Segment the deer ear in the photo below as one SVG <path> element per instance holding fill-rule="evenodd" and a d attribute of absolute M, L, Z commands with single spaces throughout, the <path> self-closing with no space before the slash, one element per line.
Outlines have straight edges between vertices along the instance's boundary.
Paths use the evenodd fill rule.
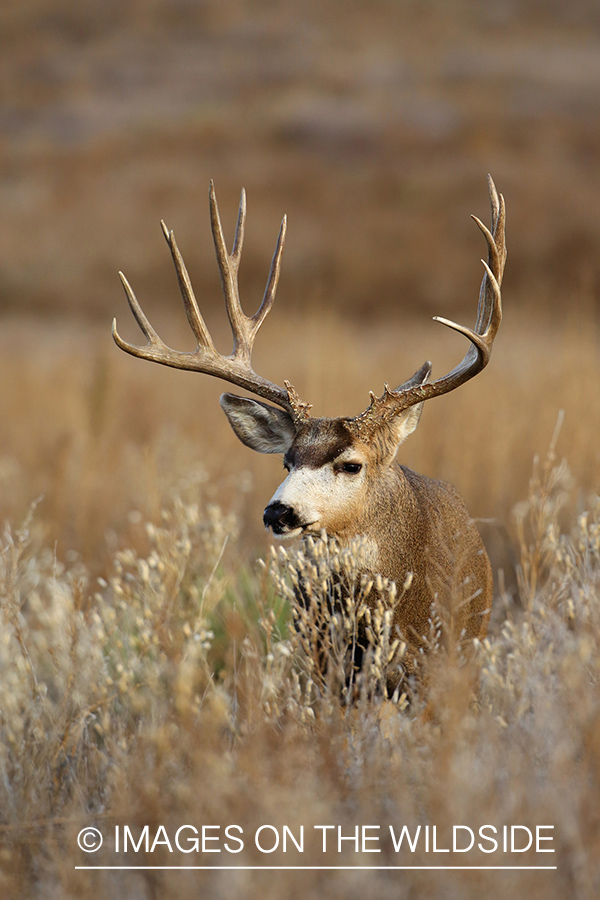
<path fill-rule="evenodd" d="M 397 439 L 397 446 L 405 440 L 416 428 L 420 419 L 423 407 L 423 403 L 421 402 L 402 411 L 391 420 L 390 424 L 394 432 Z M 431 373 L 432 367 L 430 362 L 426 362 L 412 377 L 396 389 L 398 391 L 406 390 L 424 383 L 428 380 Z"/>
<path fill-rule="evenodd" d="M 296 430 L 292 417 L 286 412 L 268 404 L 225 392 L 220 398 L 220 404 L 237 436 L 245 445 L 258 452 L 265 453 L 285 453 L 293 442 Z"/>

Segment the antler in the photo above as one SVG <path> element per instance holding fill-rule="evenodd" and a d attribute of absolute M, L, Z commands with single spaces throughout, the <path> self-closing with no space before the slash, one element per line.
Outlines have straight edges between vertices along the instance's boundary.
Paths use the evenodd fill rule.
<path fill-rule="evenodd" d="M 428 363 L 411 379 L 398 389 L 390 391 L 386 383 L 382 397 L 377 397 L 371 392 L 370 406 L 358 416 L 347 420 L 347 425 L 362 437 L 367 437 L 381 425 L 402 411 L 421 402 L 454 390 L 482 371 L 489 361 L 494 341 L 502 319 L 501 286 L 507 252 L 505 241 L 505 206 L 503 196 L 498 194 L 492 179 L 488 174 L 488 185 L 491 207 L 491 231 L 476 216 L 472 216 L 486 239 L 488 247 L 488 261 L 482 260 L 485 270 L 480 290 L 476 324 L 473 330 L 444 318 L 436 316 L 435 320 L 464 335 L 472 342 L 463 360 L 450 373 L 433 382 L 422 383 L 427 376 L 429 369 Z"/>
<path fill-rule="evenodd" d="M 172 367 L 205 373 L 225 380 L 276 404 L 287 411 L 297 420 L 307 416 L 310 405 L 302 402 L 291 384 L 285 380 L 282 388 L 255 373 L 251 365 L 251 354 L 256 334 L 271 308 L 275 299 L 286 230 L 286 216 L 283 217 L 263 299 L 259 309 L 253 316 L 246 316 L 241 307 L 238 284 L 238 270 L 242 251 L 246 214 L 246 195 L 242 188 L 232 253 L 228 253 L 222 229 L 214 187 L 211 179 L 209 194 L 211 225 L 227 312 L 233 336 L 233 350 L 229 356 L 223 356 L 216 349 L 198 306 L 187 270 L 173 234 L 161 221 L 162 230 L 171 252 L 189 324 L 197 340 L 197 347 L 193 352 L 174 351 L 164 343 L 150 323 L 123 273 L 119 272 L 131 310 L 148 343 L 142 347 L 130 344 L 119 336 L 114 318 L 112 328 L 113 339 L 120 348 L 134 356 Z"/>

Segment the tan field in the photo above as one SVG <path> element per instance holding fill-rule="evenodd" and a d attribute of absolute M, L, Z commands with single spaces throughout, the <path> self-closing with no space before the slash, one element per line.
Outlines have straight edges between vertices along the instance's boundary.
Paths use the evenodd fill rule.
<path fill-rule="evenodd" d="M 0 896 L 10 898 L 363 898 L 596 898 L 600 892 L 600 552 L 599 113 L 600 21 L 595 4 L 480 4 L 216 2 L 74 3 L 30 1 L 0 12 L 2 97 L 0 119 L 0 518 L 6 523 L 0 551 Z M 247 240 L 239 279 L 247 313 L 259 305 L 281 216 L 288 213 L 289 228 L 277 301 L 256 342 L 255 369 L 277 384 L 288 378 L 319 415 L 355 415 L 368 404 L 369 391 L 401 383 L 429 358 L 438 377 L 463 358 L 465 340 L 431 320 L 434 314 L 473 324 L 485 244 L 469 214 L 490 221 L 485 178 L 489 170 L 506 198 L 508 257 L 503 293 L 505 316 L 488 369 L 462 389 L 427 404 L 416 432 L 399 451 L 403 464 L 456 485 L 479 524 L 494 568 L 496 594 L 489 639 L 464 661 L 448 646 L 435 647 L 412 697 L 385 698 L 379 656 L 355 704 L 345 703 L 335 671 L 324 683 L 311 667 L 306 632 L 292 627 L 291 571 L 315 563 L 315 597 L 327 588 L 331 560 L 272 555 L 261 512 L 284 475 L 279 457 L 255 455 L 237 441 L 217 403 L 224 383 L 126 357 L 110 340 L 113 315 L 125 339 L 142 342 L 115 273 L 124 270 L 158 331 L 172 347 L 194 348 L 158 219 L 174 228 L 211 331 L 224 352 L 230 340 L 209 230 L 207 188 L 214 177 L 227 239 L 232 240 L 239 188 L 248 192 Z M 459 851 L 435 855 L 424 847 L 395 849 L 389 827 L 437 828 L 439 845 L 448 846 L 453 826 L 552 827 L 554 853 Z M 170 839 L 183 826 L 213 826 L 220 855 L 152 843 L 161 824 Z M 371 827 L 381 841 L 355 850 L 351 840 L 322 852 L 319 825 Z M 306 848 L 260 852 L 253 835 L 263 825 L 306 835 Z M 76 835 L 91 825 L 106 838 L 98 854 L 79 850 Z M 116 854 L 113 840 L 127 827 L 150 843 Z M 243 830 L 244 850 L 228 853 L 222 837 L 233 824 Z M 115 866 L 212 866 L 197 870 L 100 869 Z M 384 867 L 470 866 L 442 872 Z M 379 623 L 384 657 L 392 638 Z"/>

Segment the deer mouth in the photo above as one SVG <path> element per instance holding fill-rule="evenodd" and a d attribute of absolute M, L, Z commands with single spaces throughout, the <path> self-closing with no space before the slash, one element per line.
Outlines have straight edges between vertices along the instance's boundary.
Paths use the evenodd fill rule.
<path fill-rule="evenodd" d="M 317 521 L 307 522 L 302 522 L 295 510 L 291 507 L 278 501 L 270 504 L 265 510 L 263 516 L 263 522 L 266 528 L 271 531 L 277 537 L 281 539 L 289 539 L 307 533 L 317 525 Z"/>
<path fill-rule="evenodd" d="M 298 537 L 309 535 L 316 535 L 320 533 L 320 529 L 313 527 L 318 523 L 309 523 L 290 530 L 286 530 L 278 532 L 272 529 L 274 536 L 280 540 L 285 541 Z"/>

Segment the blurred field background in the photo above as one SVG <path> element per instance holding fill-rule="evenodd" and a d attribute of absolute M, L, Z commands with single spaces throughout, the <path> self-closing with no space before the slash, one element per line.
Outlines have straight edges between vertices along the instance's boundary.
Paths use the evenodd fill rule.
<path fill-rule="evenodd" d="M 273 381 L 288 377 L 319 414 L 355 414 L 384 381 L 399 383 L 430 357 L 439 376 L 465 352 L 460 340 L 430 321 L 434 313 L 470 323 L 474 316 L 484 246 L 469 214 L 489 220 L 485 175 L 489 170 L 507 199 L 509 260 L 505 280 L 505 320 L 488 373 L 453 397 L 432 403 L 402 456 L 409 465 L 456 483 L 476 517 L 505 517 L 524 491 L 533 453 L 547 445 L 559 408 L 567 412 L 562 446 L 583 487 L 599 483 L 598 321 L 600 22 L 596 4 L 518 3 L 330 3 L 156 2 L 24 2 L 4 6 L 1 14 L 0 204 L 1 428 L 0 515 L 17 518 L 40 493 L 39 520 L 48 522 L 59 553 L 77 549 L 97 561 L 109 528 L 121 532 L 131 506 L 150 505 L 194 464 L 201 464 L 225 503 L 239 502 L 238 477 L 248 471 L 245 532 L 253 549 L 264 545 L 259 513 L 277 482 L 276 464 L 238 447 L 215 401 L 223 385 L 122 358 L 107 334 L 114 314 L 125 337 L 138 339 L 116 275 L 122 268 L 164 337 L 182 349 L 191 345 L 159 219 L 175 229 L 202 307 L 224 350 L 229 343 L 208 221 L 207 186 L 214 177 L 229 242 L 232 238 L 240 187 L 248 190 L 249 218 L 241 274 L 242 298 L 251 313 L 260 301 L 281 215 L 288 213 L 289 229 L 278 301 L 257 342 L 254 364 Z"/>
<path fill-rule="evenodd" d="M 274 382 L 288 378 L 321 415 L 355 414 L 385 382 L 399 384 L 429 358 L 437 376 L 450 369 L 466 351 L 461 339 L 430 320 L 434 314 L 473 324 L 485 245 L 469 215 L 490 221 L 485 176 L 490 171 L 507 200 L 508 259 L 503 293 L 505 316 L 489 370 L 456 393 L 427 405 L 419 428 L 400 453 L 402 461 L 428 475 L 453 481 L 482 526 L 507 604 L 523 604 L 515 570 L 522 549 L 513 509 L 526 500 L 534 455 L 546 452 L 560 409 L 566 412 L 557 450 L 572 470 L 568 505 L 556 517 L 556 527 L 570 528 L 600 480 L 600 11 L 596 2 L 473 2 L 244 2 L 240 0 L 139 0 L 127 4 L 104 0 L 21 0 L 0 9 L 0 519 L 18 527 L 39 497 L 29 530 L 34 552 L 50 552 L 55 566 L 86 573 L 77 609 L 91 615 L 94 579 L 113 577 L 117 552 L 151 553 L 146 522 L 160 524 L 176 498 L 235 516 L 236 533 L 219 557 L 228 591 L 254 571 L 254 560 L 268 551 L 261 513 L 282 475 L 278 460 L 250 453 L 233 435 L 217 404 L 221 382 L 144 363 L 121 354 L 109 338 L 113 315 L 124 338 L 139 339 L 116 274 L 122 268 L 162 337 L 178 349 L 193 347 L 159 220 L 174 228 L 208 324 L 224 351 L 229 341 L 209 226 L 207 189 L 214 178 L 227 238 L 231 244 L 240 187 L 248 194 L 248 222 L 240 282 L 247 313 L 260 303 L 281 216 L 288 214 L 288 234 L 277 301 L 256 342 L 254 367 Z M 33 801 L 11 807 L 8 822 L 34 819 L 42 809 Z M 571 896 L 584 896 L 592 881 L 573 878 Z"/>

